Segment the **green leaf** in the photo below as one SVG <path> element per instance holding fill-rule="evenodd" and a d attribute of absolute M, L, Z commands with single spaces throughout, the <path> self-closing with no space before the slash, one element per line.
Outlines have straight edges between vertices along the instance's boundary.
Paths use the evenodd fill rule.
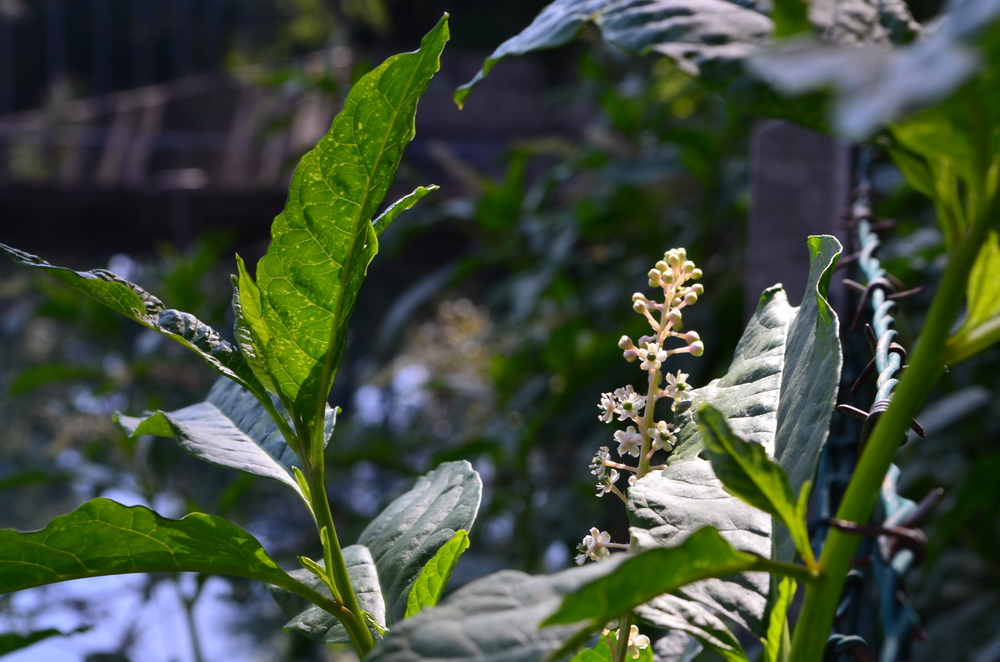
<path fill-rule="evenodd" d="M 544 625 L 574 623 L 587 620 L 595 628 L 627 613 L 635 606 L 699 580 L 736 574 L 757 567 L 760 557 L 738 551 L 713 528 L 703 528 L 693 533 L 681 544 L 674 547 L 653 549 L 627 558 L 612 572 L 566 596 L 559 610 L 545 620 Z"/>
<path fill-rule="evenodd" d="M 378 238 L 372 220 L 387 191 L 406 145 L 413 137 L 417 102 L 437 68 L 448 33 L 446 15 L 422 41 L 420 51 L 393 56 L 360 80 L 350 92 L 329 133 L 301 161 L 293 177 L 284 211 L 274 220 L 271 245 L 256 267 L 264 334 L 249 325 L 258 350 L 284 403 L 307 420 L 322 410 L 346 345 L 348 322 L 368 266 L 378 250 Z M 405 199 L 402 207 L 389 211 L 380 228 L 423 193 L 418 192 Z M 248 284 L 241 281 L 241 292 L 249 292 Z"/>
<path fill-rule="evenodd" d="M 179 520 L 167 519 L 142 506 L 127 507 L 103 497 L 86 502 L 70 514 L 56 517 L 41 531 L 24 533 L 9 529 L 0 530 L 0 594 L 73 579 L 130 573 L 157 572 L 197 572 L 240 576 L 291 588 L 297 588 L 294 580 L 274 563 L 253 536 L 222 518 L 199 513 L 190 514 Z"/>
<path fill-rule="evenodd" d="M 409 618 L 426 608 L 435 606 L 440 600 L 454 568 L 464 551 L 469 547 L 468 532 L 460 529 L 451 540 L 439 549 L 433 558 L 424 566 L 409 592 L 406 612 L 404 618 Z"/>
<path fill-rule="evenodd" d="M 997 231 L 990 231 L 978 255 L 969 277 L 967 289 L 967 317 L 957 333 L 949 339 L 946 351 L 945 362 L 952 365 L 981 352 L 994 343 L 1000 342 L 1000 239 Z"/>
<path fill-rule="evenodd" d="M 705 446 L 692 412 L 707 404 L 722 413 L 735 433 L 771 454 L 788 475 L 793 494 L 813 477 L 827 434 L 838 385 L 841 359 L 837 320 L 824 297 L 840 247 L 833 237 L 811 237 L 808 244 L 812 256 L 809 281 L 801 308 L 791 308 L 781 287 L 766 290 L 738 345 L 727 375 L 691 392 L 693 405 L 675 416 L 677 447 L 668 458 L 668 468 L 641 478 L 629 491 L 630 530 L 640 550 L 675 545 L 684 536 L 704 526 L 714 526 L 738 550 L 789 561 L 796 550 L 785 528 L 774 529 L 771 517 L 727 493 L 702 454 Z M 762 637 L 764 633 L 763 619 L 771 587 L 766 576 L 751 574 L 733 578 L 711 579 L 681 588 L 677 595 Z M 640 606 L 635 612 L 645 619 L 677 619 L 677 610 L 670 601 Z M 699 617 L 709 631 L 714 627 L 709 616 Z M 657 614 L 659 605 L 670 607 L 668 614 Z M 691 606 L 687 613 L 705 614 Z"/>
<path fill-rule="evenodd" d="M 243 260 L 237 253 L 236 257 L 238 274 L 232 278 L 234 291 L 232 304 L 235 316 L 234 333 L 238 345 L 249 367 L 256 377 L 269 392 L 277 395 L 278 391 L 262 352 L 268 346 L 269 334 L 262 319 L 261 292 L 247 270 Z"/>
<path fill-rule="evenodd" d="M 40 269 L 116 311 L 152 330 L 159 332 L 200 355 L 214 370 L 252 390 L 256 385 L 256 380 L 239 351 L 214 330 L 188 313 L 166 308 L 163 302 L 137 285 L 107 270 L 99 269 L 83 272 L 52 265 L 37 256 L 0 244 L 0 249 L 19 265 Z"/>
<path fill-rule="evenodd" d="M 423 569 L 443 547 L 455 538 L 458 531 L 471 529 L 477 515 L 482 493 L 482 483 L 478 475 L 467 461 L 444 463 L 418 480 L 412 489 L 395 500 L 367 526 L 357 541 L 370 549 L 378 569 L 378 575 L 386 601 L 388 626 L 401 621 L 406 615 L 409 594 Z"/>
<path fill-rule="evenodd" d="M 803 33 L 812 33 L 812 26 L 809 20 L 809 6 L 805 0 L 775 0 L 771 16 L 774 23 L 774 37 L 781 38 Z"/>
<path fill-rule="evenodd" d="M 313 640 L 325 643 L 350 643 L 351 639 L 346 629 L 334 616 L 320 607 L 282 588 L 269 587 L 269 591 L 290 620 L 284 625 L 285 629 L 297 632 Z M 381 637 L 380 631 L 386 628 L 385 604 L 380 586 L 374 561 L 368 548 L 362 545 L 350 545 L 342 550 L 350 579 L 361 609 L 371 615 L 379 627 L 370 628 L 377 642 Z M 290 572 L 290 576 L 327 597 L 333 597 L 322 579 L 308 569 L 301 569 Z"/>
<path fill-rule="evenodd" d="M 90 627 L 81 627 L 69 632 L 63 632 L 57 629 L 52 628 L 35 631 L 25 635 L 10 633 L 0 634 L 0 656 L 25 648 L 38 642 L 56 636 L 63 637 L 87 631 Z"/>
<path fill-rule="evenodd" d="M 369 656 L 365 662 L 439 662 L 446 659 L 452 662 L 540 662 L 581 633 L 580 625 L 561 625 L 542 628 L 540 623 L 558 608 L 564 597 L 588 583 L 612 571 L 626 555 L 619 554 L 606 561 L 573 568 L 551 575 L 531 576 L 519 571 L 505 570 L 468 584 L 447 597 L 437 606 L 397 623 Z M 589 628 L 582 633 L 585 639 L 590 632 Z"/>
<path fill-rule="evenodd" d="M 253 394 L 230 380 L 221 378 L 214 384 L 205 401 L 171 412 L 160 411 L 140 417 L 131 417 L 116 413 L 115 419 L 131 438 L 143 434 L 174 437 L 183 448 L 200 459 L 216 465 L 279 481 L 289 486 L 306 500 L 291 470 L 293 466 L 302 467 L 301 461 L 289 446 L 274 421 Z M 325 439 L 329 438 L 336 421 L 336 410 L 327 406 Z M 280 416 L 287 416 L 280 403 L 273 403 Z"/>
<path fill-rule="evenodd" d="M 784 577 L 779 581 L 776 600 L 771 604 L 766 637 L 762 639 L 764 657 L 762 662 L 788 662 L 786 658 L 789 652 L 790 644 L 787 615 L 796 591 L 796 581 L 789 577 Z"/>
<path fill-rule="evenodd" d="M 734 434 L 719 411 L 706 404 L 701 407 L 695 415 L 706 451 L 714 472 L 728 492 L 779 519 L 789 531 L 798 551 L 808 566 L 815 567 L 815 559 L 811 548 L 807 525 L 799 510 L 798 503 L 784 471 L 766 452 L 761 445 L 746 441 Z"/>
<path fill-rule="evenodd" d="M 376 218 L 373 224 L 376 236 L 380 236 L 384 230 L 389 226 L 402 211 L 412 208 L 414 204 L 428 193 L 440 188 L 434 184 L 427 187 L 419 187 L 409 194 L 405 196 L 388 207 Z"/>

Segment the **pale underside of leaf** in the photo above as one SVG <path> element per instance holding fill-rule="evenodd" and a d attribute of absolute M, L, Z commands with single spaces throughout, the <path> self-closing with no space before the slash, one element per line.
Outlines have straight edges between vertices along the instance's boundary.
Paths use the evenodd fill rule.
<path fill-rule="evenodd" d="M 292 466 L 301 466 L 301 462 L 287 443 L 275 423 L 253 394 L 229 379 L 220 378 L 212 388 L 205 401 L 173 412 L 160 411 L 141 417 L 131 417 L 118 414 L 115 418 L 131 438 L 139 434 L 174 436 L 182 447 L 200 459 L 216 465 L 279 481 L 287 485 L 304 497 L 291 471 Z M 327 407 L 325 440 L 329 438 L 336 420 L 336 410 Z M 284 415 L 284 408 L 276 401 L 273 405 L 280 415 Z"/>
<path fill-rule="evenodd" d="M 378 568 L 379 577 L 386 600 L 389 626 L 400 621 L 405 614 L 410 590 L 425 565 L 433 558 L 440 548 L 453 539 L 459 530 L 470 530 L 477 515 L 482 492 L 482 480 L 467 461 L 444 463 L 418 480 L 412 489 L 395 500 L 367 526 L 360 536 L 358 542 L 369 547 Z"/>
<path fill-rule="evenodd" d="M 332 615 L 323 609 L 304 600 L 283 589 L 271 587 L 270 592 L 290 620 L 284 625 L 285 629 L 297 632 L 313 640 L 325 643 L 348 643 L 352 641 L 345 627 Z M 350 579 L 361 609 L 371 615 L 383 630 L 386 626 L 385 605 L 374 562 L 368 548 L 362 545 L 351 545 L 342 550 Z M 332 597 L 326 583 L 307 568 L 289 572 L 292 577 L 328 597 Z M 371 628 L 376 641 L 381 637 L 376 628 Z"/>
<path fill-rule="evenodd" d="M 613 570 L 619 561 L 614 557 L 608 561 L 545 576 L 532 576 L 516 571 L 502 571 L 462 587 L 436 607 L 425 610 L 395 626 L 366 660 L 370 662 L 539 662 L 560 648 L 563 643 L 579 633 L 582 625 L 563 625 L 540 628 L 540 623 L 557 610 L 566 595 Z"/>

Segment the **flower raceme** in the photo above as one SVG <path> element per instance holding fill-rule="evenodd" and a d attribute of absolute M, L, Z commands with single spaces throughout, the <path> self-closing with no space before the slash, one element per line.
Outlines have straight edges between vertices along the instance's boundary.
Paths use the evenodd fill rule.
<path fill-rule="evenodd" d="M 647 319 L 652 332 L 635 340 L 623 335 L 618 345 L 628 363 L 639 361 L 639 368 L 647 373 L 647 390 L 644 396 L 629 385 L 601 395 L 598 405 L 600 422 L 629 422 L 626 428 L 612 433 L 620 461 L 613 460 L 608 446 L 601 446 L 590 463 L 591 473 L 598 477 L 597 496 L 613 493 L 626 503 L 626 497 L 617 484 L 623 472 L 630 474 L 628 480 L 629 487 L 649 472 L 664 467 L 650 465 L 656 452 L 671 453 L 677 441 L 671 424 L 663 420 L 655 420 L 655 405 L 662 397 L 672 400 L 671 410 L 675 411 L 679 403 L 689 401 L 691 387 L 687 382 L 688 375 L 682 372 L 670 373 L 664 371 L 664 363 L 674 354 L 689 354 L 696 357 L 703 355 L 704 346 L 697 331 L 683 331 L 683 310 L 697 302 L 704 291 L 702 284 L 689 282 L 701 277 L 702 273 L 686 256 L 685 248 L 675 248 L 667 252 L 648 273 L 649 285 L 662 290 L 662 300 L 653 300 L 638 292 L 632 295 L 633 310 Z M 600 561 L 609 557 L 611 548 L 627 549 L 630 545 L 611 542 L 610 533 L 592 527 L 577 548 L 576 563 L 581 565 L 588 560 Z M 633 660 L 650 641 L 626 620 L 617 633 L 618 638 L 628 626 L 628 651 Z M 633 466 L 625 462 L 630 458 L 638 458 L 638 464 Z"/>

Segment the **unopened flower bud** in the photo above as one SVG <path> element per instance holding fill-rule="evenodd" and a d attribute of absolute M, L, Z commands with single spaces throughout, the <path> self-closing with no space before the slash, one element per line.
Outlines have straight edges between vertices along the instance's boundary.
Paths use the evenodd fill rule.
<path fill-rule="evenodd" d="M 671 252 L 664 256 L 667 263 L 670 268 L 676 268 L 682 264 L 683 260 L 677 253 Z"/>
<path fill-rule="evenodd" d="M 667 272 L 670 268 L 666 261 L 660 260 L 655 265 L 655 269 L 661 272 Z"/>
<path fill-rule="evenodd" d="M 695 266 L 694 262 L 690 261 L 685 261 L 682 266 L 682 273 L 689 275 L 695 270 Z"/>
<path fill-rule="evenodd" d="M 691 292 L 684 296 L 684 303 L 687 305 L 692 305 L 698 301 L 698 295 L 693 292 Z"/>
<path fill-rule="evenodd" d="M 648 282 L 650 287 L 659 287 L 661 283 L 661 272 L 656 269 L 651 269 L 648 273 Z"/>
<path fill-rule="evenodd" d="M 639 352 L 635 349 L 626 349 L 623 353 L 624 358 L 628 362 L 633 362 L 639 358 Z"/>
<path fill-rule="evenodd" d="M 703 355 L 704 350 L 704 346 L 701 341 L 697 341 L 688 346 L 689 353 L 693 356 L 698 357 Z"/>
<path fill-rule="evenodd" d="M 618 347 L 623 350 L 627 349 L 631 349 L 635 347 L 632 340 L 627 335 L 623 335 L 618 342 Z"/>
<path fill-rule="evenodd" d="M 680 336 L 678 336 L 690 343 L 696 342 L 700 340 L 700 335 L 695 331 L 690 331 Z"/>
<path fill-rule="evenodd" d="M 698 283 L 691 286 L 691 291 L 697 295 L 700 296 L 704 294 L 704 285 Z"/>
<path fill-rule="evenodd" d="M 676 309 L 672 309 L 668 314 L 668 319 L 671 323 L 675 330 L 680 330 L 682 323 L 682 312 Z"/>
<path fill-rule="evenodd" d="M 697 280 L 702 278 L 703 274 L 702 270 L 695 268 L 690 274 L 690 278 Z"/>
<path fill-rule="evenodd" d="M 633 304 L 633 310 L 638 313 L 642 314 L 647 311 L 647 305 L 644 301 L 640 300 L 635 300 Z"/>

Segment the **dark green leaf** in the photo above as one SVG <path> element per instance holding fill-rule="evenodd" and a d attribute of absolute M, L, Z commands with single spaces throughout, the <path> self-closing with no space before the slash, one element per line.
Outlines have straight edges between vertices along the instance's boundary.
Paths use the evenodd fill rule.
<path fill-rule="evenodd" d="M 405 148 L 413 136 L 417 101 L 437 68 L 448 33 L 447 16 L 424 38 L 419 51 L 392 57 L 361 79 L 351 90 L 329 133 L 302 159 L 292 179 L 285 208 L 272 225 L 272 241 L 256 272 L 265 335 L 250 327 L 256 342 L 267 342 L 255 348 L 265 360 L 273 382 L 283 401 L 308 419 L 323 406 L 343 354 L 349 319 L 368 266 L 377 252 L 379 243 L 372 219 L 383 200 Z M 382 228 L 402 208 L 396 208 L 381 223 Z M 405 199 L 402 209 L 415 200 L 419 192 Z M 241 292 L 250 289 L 241 283 Z"/>
<path fill-rule="evenodd" d="M 426 608 L 434 606 L 440 601 L 454 568 L 464 551 L 469 547 L 468 532 L 460 529 L 451 540 L 439 549 L 433 558 L 424 566 L 409 593 L 405 618 L 409 618 Z"/>
<path fill-rule="evenodd" d="M 346 629 L 332 614 L 282 588 L 269 587 L 270 592 L 290 620 L 285 624 L 285 628 L 299 633 L 313 640 L 325 643 L 350 643 L 351 639 Z M 342 550 L 350 579 L 361 609 L 371 615 L 383 630 L 386 624 L 384 599 L 379 585 L 376 568 L 369 549 L 362 545 L 351 545 Z M 307 569 L 301 569 L 288 573 L 295 579 L 329 598 L 333 597 L 323 580 Z M 371 629 L 377 641 L 381 636 L 376 628 Z"/>
<path fill-rule="evenodd" d="M 803 33 L 809 33 L 813 30 L 809 18 L 809 4 L 804 0 L 775 0 L 772 11 L 771 17 L 774 22 L 774 35 L 777 39 Z"/>
<path fill-rule="evenodd" d="M 304 498 L 291 470 L 292 466 L 302 466 L 301 462 L 286 442 L 274 421 L 253 394 L 229 379 L 221 378 L 213 386 L 205 401 L 173 412 L 158 411 L 139 418 L 116 414 L 116 420 L 125 430 L 129 437 L 144 434 L 174 437 L 183 448 L 197 457 L 213 464 L 279 481 L 289 486 Z M 325 440 L 329 438 L 336 421 L 336 410 L 327 407 Z M 286 415 L 280 403 L 275 402 L 274 406 L 280 415 Z"/>
<path fill-rule="evenodd" d="M 804 513 L 800 513 L 797 501 L 784 471 L 766 452 L 761 445 L 745 441 L 732 432 L 721 413 L 707 404 L 702 406 L 695 415 L 705 448 L 715 474 L 728 492 L 779 519 L 789 531 L 798 551 L 808 565 L 815 564 Z"/>
<path fill-rule="evenodd" d="M 137 285 L 107 270 L 99 269 L 82 272 L 52 265 L 37 256 L 0 244 L 0 249 L 18 264 L 42 270 L 74 288 L 90 296 L 112 309 L 139 323 L 172 339 L 198 354 L 217 372 L 250 388 L 256 384 L 256 380 L 237 349 L 212 329 L 188 313 L 166 308 L 163 302 Z"/>
<path fill-rule="evenodd" d="M 294 580 L 273 562 L 255 538 L 238 527 L 219 517 L 198 513 L 191 514 L 179 520 L 167 519 L 142 506 L 127 507 L 107 499 L 99 498 L 87 502 L 71 513 L 55 518 L 41 531 L 24 533 L 9 529 L 0 530 L 0 593 L 80 578 L 130 573 L 155 572 L 199 572 L 240 576 L 288 587 L 295 586 Z"/>
<path fill-rule="evenodd" d="M 412 489 L 395 500 L 367 526 L 357 541 L 370 549 L 378 569 L 379 578 L 386 601 L 388 622 L 390 626 L 402 620 L 406 613 L 408 596 L 423 568 L 432 560 L 439 550 L 453 539 L 459 530 L 470 531 L 477 515 L 482 493 L 482 483 L 478 475 L 467 461 L 445 463 L 419 479 Z"/>
<path fill-rule="evenodd" d="M 540 662 L 581 633 L 580 625 L 540 627 L 542 621 L 556 610 L 565 596 L 613 570 L 625 555 L 614 555 L 610 560 L 543 576 L 533 576 L 517 571 L 505 570 L 468 584 L 446 598 L 437 606 L 396 624 L 365 662 Z M 586 638 L 590 628 L 582 634 Z"/>

